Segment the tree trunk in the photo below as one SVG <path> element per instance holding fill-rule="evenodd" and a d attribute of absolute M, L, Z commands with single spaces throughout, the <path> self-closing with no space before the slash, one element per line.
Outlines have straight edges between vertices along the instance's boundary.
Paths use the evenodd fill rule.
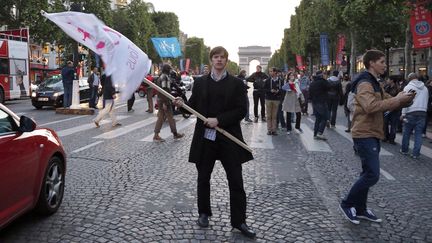
<path fill-rule="evenodd" d="M 407 26 L 405 32 L 405 40 L 404 57 L 405 55 L 404 62 L 404 77 L 406 80 L 408 75 L 411 71 L 411 52 L 412 40 L 411 42 L 412 35 L 411 37 L 410 23 L 411 22 L 407 21 Z"/>
<path fill-rule="evenodd" d="M 356 63 L 356 45 L 355 43 L 356 35 L 353 29 L 350 33 L 351 37 L 351 44 L 350 57 L 350 61 L 349 59 L 350 65 L 349 74 L 352 80 L 353 76 L 354 78 Z"/>

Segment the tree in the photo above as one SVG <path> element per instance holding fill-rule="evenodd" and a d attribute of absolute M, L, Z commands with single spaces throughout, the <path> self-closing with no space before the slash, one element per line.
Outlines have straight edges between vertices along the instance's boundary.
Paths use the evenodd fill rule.
<path fill-rule="evenodd" d="M 239 72 L 239 67 L 237 63 L 233 62 L 230 60 L 229 59 L 226 67 L 227 72 L 233 75 L 237 75 Z"/>
<path fill-rule="evenodd" d="M 191 64 L 190 62 L 190 67 L 193 69 L 197 68 L 195 67 L 200 67 L 203 62 L 204 58 L 203 56 L 205 48 L 204 42 L 202 38 L 195 37 L 191 37 L 186 40 L 185 45 L 185 50 L 184 57 L 186 58 L 190 58 Z"/>

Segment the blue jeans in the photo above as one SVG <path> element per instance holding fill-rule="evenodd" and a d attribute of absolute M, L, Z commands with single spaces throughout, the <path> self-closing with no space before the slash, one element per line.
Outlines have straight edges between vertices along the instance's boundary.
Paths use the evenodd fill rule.
<path fill-rule="evenodd" d="M 408 113 L 406 116 L 407 121 L 403 125 L 403 131 L 402 146 L 401 148 L 402 152 L 408 152 L 409 148 L 409 142 L 412 131 L 414 130 L 414 147 L 412 153 L 413 156 L 419 156 L 423 138 L 422 139 L 422 134 L 425 123 L 426 117 L 426 112 L 423 114 L 415 114 L 415 115 Z"/>
<path fill-rule="evenodd" d="M 334 126 L 336 122 L 337 112 L 338 107 L 339 103 L 339 99 L 329 99 L 328 102 L 329 117 L 328 119 L 330 120 L 330 124 Z"/>
<path fill-rule="evenodd" d="M 362 171 L 358 180 L 354 184 L 351 189 L 349 193 L 346 197 L 342 202 L 341 207 L 355 207 L 357 212 L 363 212 L 366 208 L 368 194 L 369 188 L 376 184 L 379 180 L 380 170 L 379 154 L 380 150 L 380 142 L 378 138 L 353 138 L 354 145 L 357 149 L 359 157 L 360 155 L 362 166 Z"/>
<path fill-rule="evenodd" d="M 314 112 L 316 118 L 314 126 L 314 135 L 315 137 L 318 133 L 321 134 L 323 133 L 329 116 L 328 113 L 328 107 L 327 103 L 325 103 L 313 102 L 312 104 Z"/>
<path fill-rule="evenodd" d="M 73 84 L 72 82 L 70 83 L 63 83 L 64 88 L 63 105 L 64 108 L 71 106 L 72 100 L 72 94 Z"/>
<path fill-rule="evenodd" d="M 388 113 L 388 114 L 384 116 L 384 125 L 385 139 L 393 142 L 396 136 L 397 125 L 400 117 L 400 110 L 395 110 L 397 111 L 392 111 Z"/>
<path fill-rule="evenodd" d="M 98 95 L 98 90 L 99 86 L 91 86 L 90 89 L 90 94 L 89 107 L 94 108 L 96 107 L 96 99 Z"/>

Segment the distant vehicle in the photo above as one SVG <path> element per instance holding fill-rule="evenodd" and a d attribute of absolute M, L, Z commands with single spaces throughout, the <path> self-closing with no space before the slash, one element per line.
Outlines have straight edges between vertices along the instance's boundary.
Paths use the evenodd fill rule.
<path fill-rule="evenodd" d="M 1 146 L 0 153 L 0 193 L 1 197 L 0 202 L 0 229 L 26 212 L 33 209 L 44 215 L 50 215 L 56 212 L 61 205 L 64 193 L 66 166 L 66 155 L 61 141 L 56 133 L 52 129 L 37 128 L 35 122 L 30 118 L 23 116 L 19 117 L 0 103 L 0 142 Z"/>
<path fill-rule="evenodd" d="M 36 109 L 40 109 L 44 106 L 48 106 L 59 107 L 63 106 L 63 102 L 64 90 L 61 75 L 57 75 L 59 76 L 54 76 L 45 80 L 39 85 L 37 89 L 32 92 L 31 96 L 32 104 Z M 90 88 L 87 81 L 87 77 L 86 77 L 79 80 L 80 103 L 88 102 L 90 98 Z"/>

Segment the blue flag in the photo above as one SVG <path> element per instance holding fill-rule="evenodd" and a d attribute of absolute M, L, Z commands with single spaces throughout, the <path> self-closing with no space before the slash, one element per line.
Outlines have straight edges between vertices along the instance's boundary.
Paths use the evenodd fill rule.
<path fill-rule="evenodd" d="M 325 66 L 329 65 L 329 58 L 328 41 L 328 36 L 326 33 L 322 33 L 321 35 L 320 33 L 320 41 L 321 59 L 321 64 Z"/>
<path fill-rule="evenodd" d="M 179 42 L 177 38 L 173 37 L 169 38 L 151 38 L 151 39 L 156 50 L 161 58 L 170 57 L 175 58 L 181 56 L 181 50 Z"/>

